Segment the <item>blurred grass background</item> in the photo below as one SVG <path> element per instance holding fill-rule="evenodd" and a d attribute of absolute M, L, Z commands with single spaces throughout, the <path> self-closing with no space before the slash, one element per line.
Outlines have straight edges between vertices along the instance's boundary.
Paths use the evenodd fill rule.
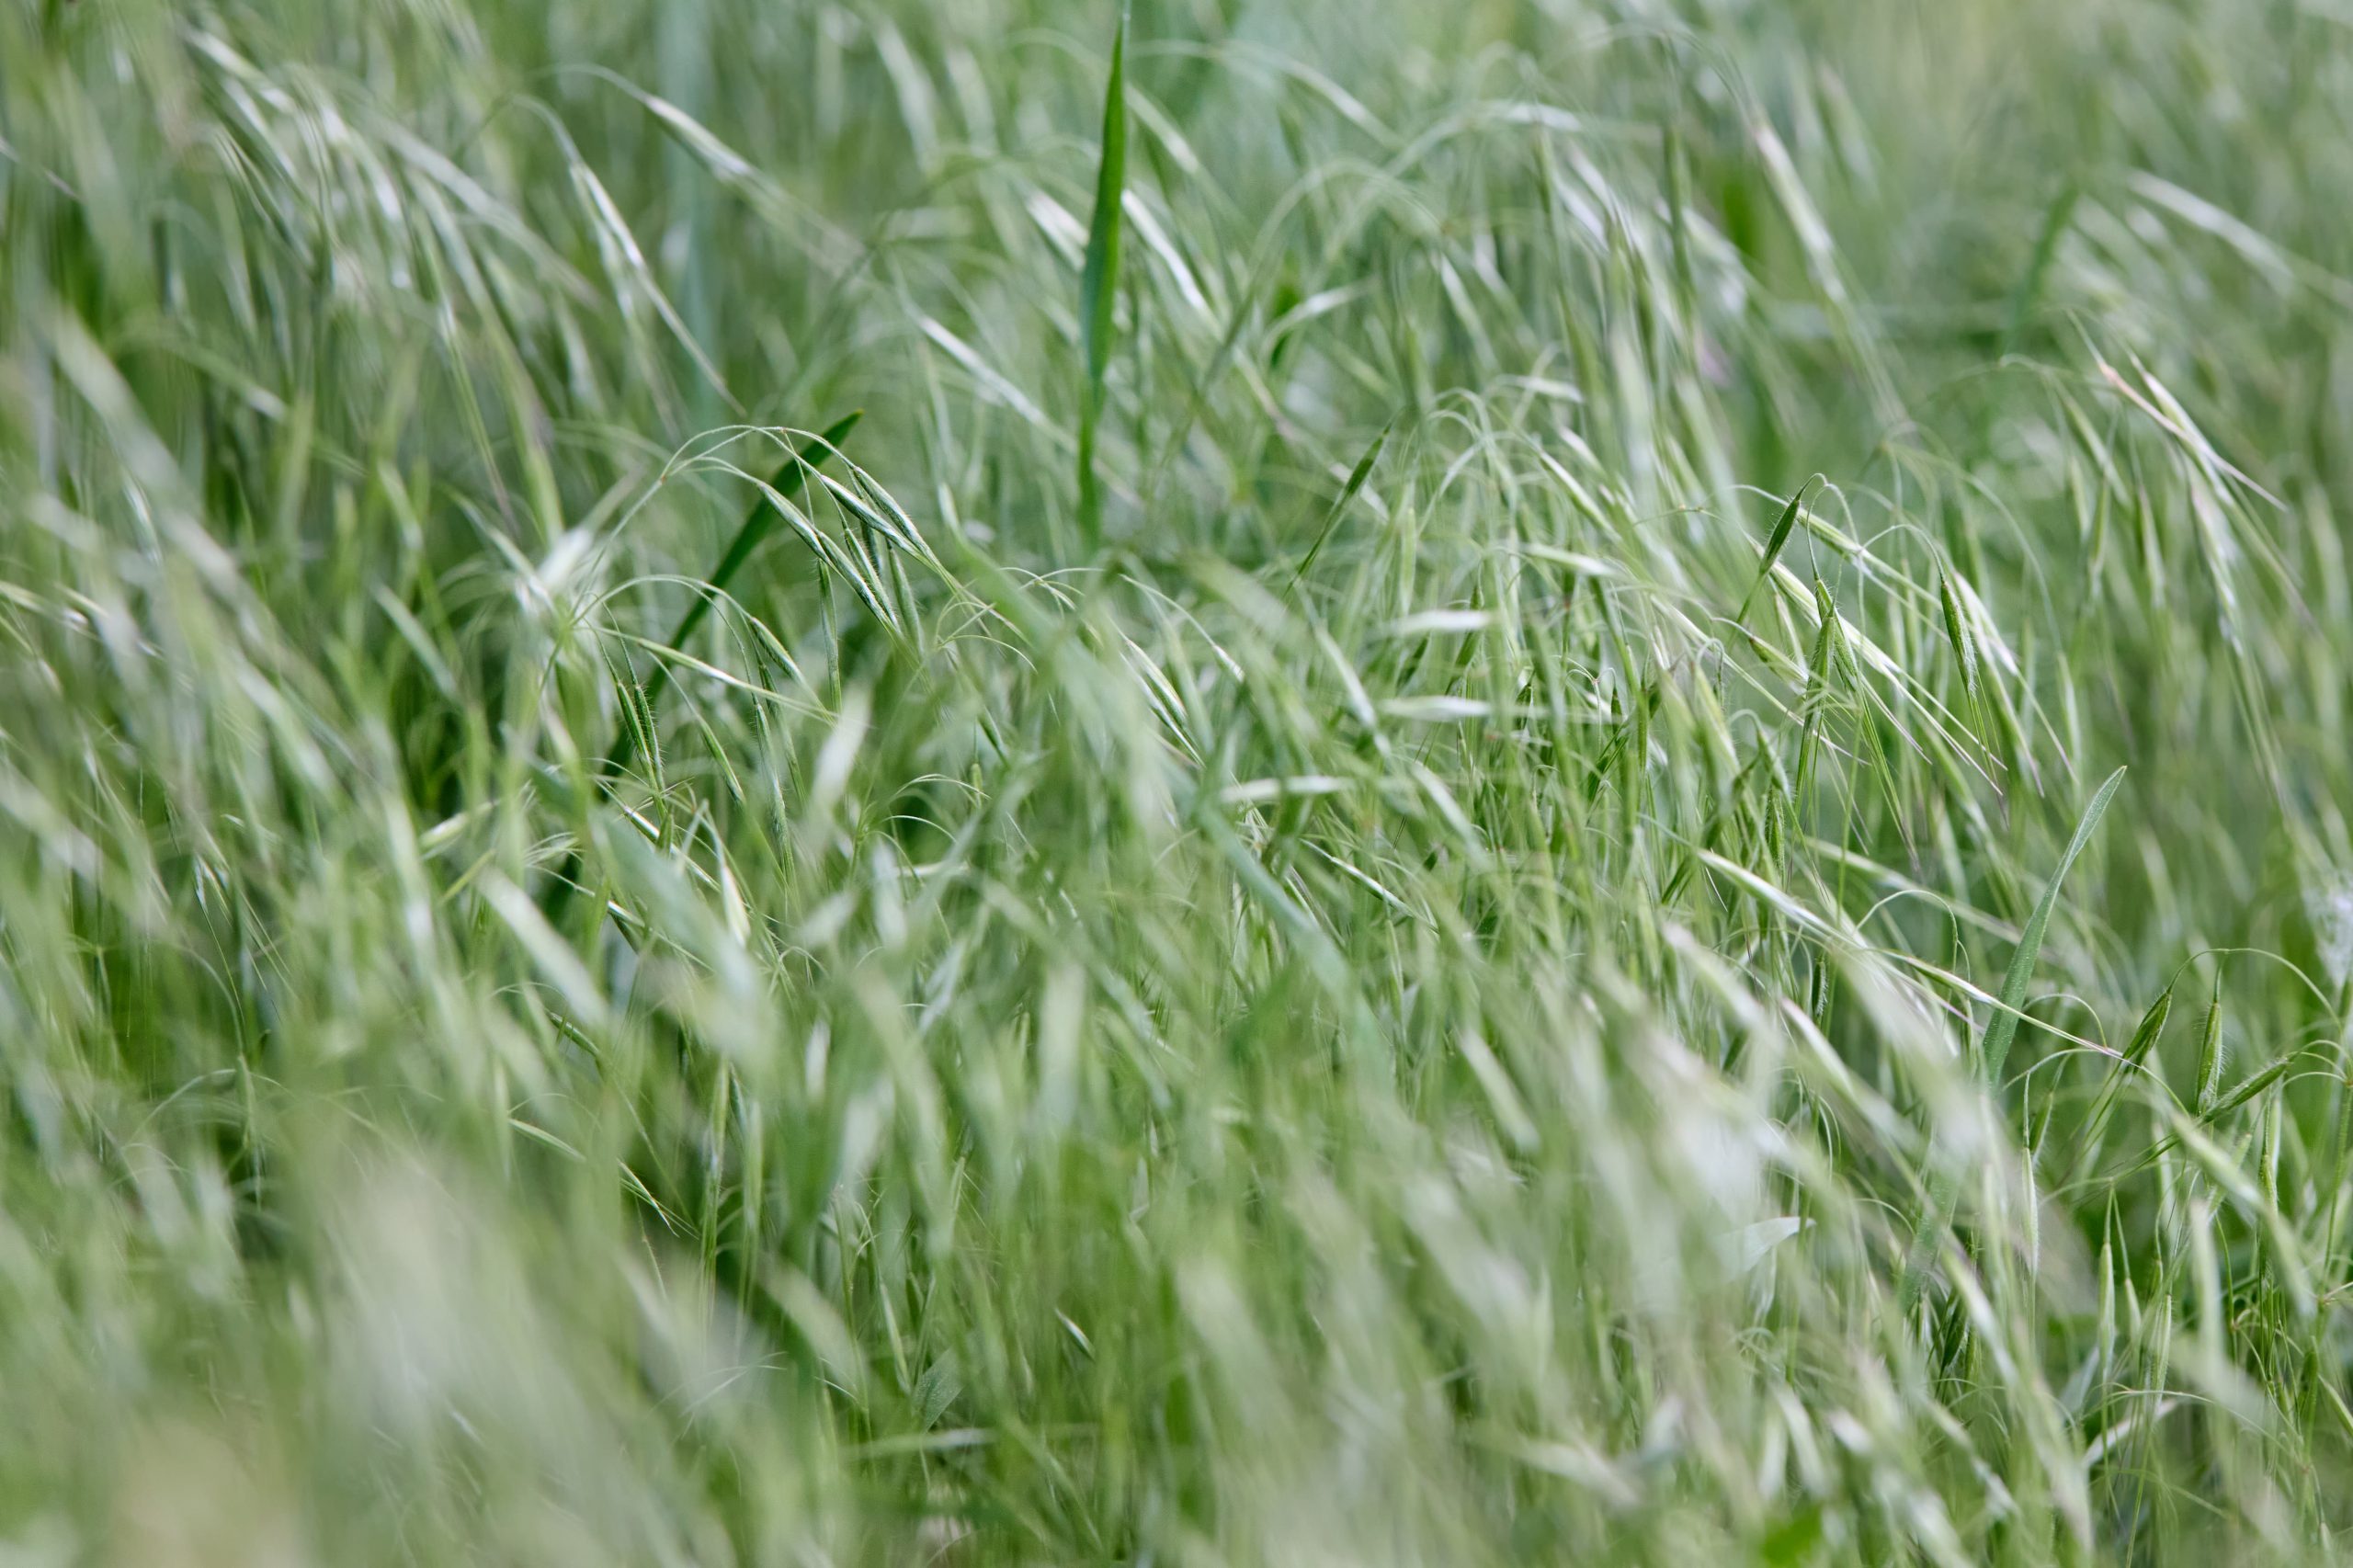
<path fill-rule="evenodd" d="M 2353 1515 L 2347 1329 L 2353 619 L 2342 508 L 2353 496 L 2353 16 L 2320 0 L 1740 4 L 1740 0 L 1136 0 L 1113 92 L 1111 5 L 870 0 L 21 0 L 0 10 L 0 1561 L 16 1563 L 2328 1562 Z"/>

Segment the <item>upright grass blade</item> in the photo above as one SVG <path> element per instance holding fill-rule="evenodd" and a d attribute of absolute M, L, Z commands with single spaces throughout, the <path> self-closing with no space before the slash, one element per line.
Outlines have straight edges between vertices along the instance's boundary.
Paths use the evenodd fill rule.
<path fill-rule="evenodd" d="M 1691 200 L 1688 159 L 1680 131 L 1672 119 L 1665 127 L 1665 165 L 1677 305 L 1688 321 L 1696 311 L 1698 290 L 1689 236 L 1690 229 L 1688 214 Z"/>
<path fill-rule="evenodd" d="M 1990 1090 L 1997 1092 L 2046 930 L 2066 875 L 2082 852 L 2120 784 L 2125 769 L 2120 767 L 2111 774 L 2092 800 L 2020 936 L 1978 1051 L 1980 1070 Z M 1898 1290 L 1900 1307 L 1908 1314 L 1924 1286 L 1929 1258 L 1950 1218 L 1958 1189 L 1957 1178 L 1949 1174 L 1934 1174 L 1930 1179 L 1930 1199 L 1906 1258 Z"/>
<path fill-rule="evenodd" d="M 1736 613 L 1735 622 L 1744 621 L 1756 594 L 1769 578 L 1770 573 L 1795 527 L 1806 494 L 1824 477 L 1818 473 L 1810 477 L 1799 486 L 1779 516 L 1768 540 L 1757 577 Z"/>
<path fill-rule="evenodd" d="M 1119 273 L 1127 130 L 1124 50 L 1129 23 L 1128 0 L 1122 1 L 1112 49 L 1102 126 L 1100 165 L 1082 278 L 1081 326 L 1086 371 L 1078 428 L 1079 506 L 1081 534 L 1090 555 L 1100 544 L 1102 499 L 1097 453 L 1105 378 L 1114 330 L 1114 307 Z"/>

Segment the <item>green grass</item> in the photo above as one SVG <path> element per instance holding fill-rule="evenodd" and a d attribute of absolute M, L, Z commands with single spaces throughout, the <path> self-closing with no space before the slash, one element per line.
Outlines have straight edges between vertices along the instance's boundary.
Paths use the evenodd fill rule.
<path fill-rule="evenodd" d="M 2353 1529 L 2353 28 L 2336 7 L 2276 0 L 1748 5 L 1706 0 L 23 0 L 0 11 L 0 1562 L 13 1563 L 2325 1563 Z"/>

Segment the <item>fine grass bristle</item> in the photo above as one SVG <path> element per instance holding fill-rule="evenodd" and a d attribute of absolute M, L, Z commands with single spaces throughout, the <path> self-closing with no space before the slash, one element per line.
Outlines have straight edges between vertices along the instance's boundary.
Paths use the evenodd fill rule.
<path fill-rule="evenodd" d="M 1884 6 L 1567 0 L 47 0 L 0 7 L 0 1564 L 2327 1564 L 2353 1532 L 2353 33 L 2330 7 L 2213 0 Z"/>

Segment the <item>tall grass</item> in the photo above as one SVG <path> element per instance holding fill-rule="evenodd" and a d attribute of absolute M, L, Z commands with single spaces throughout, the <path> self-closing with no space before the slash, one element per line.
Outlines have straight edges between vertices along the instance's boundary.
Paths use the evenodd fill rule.
<path fill-rule="evenodd" d="M 2353 37 L 2329 6 L 2264 0 L 1750 6 L 1729 0 L 26 0 L 0 10 L 0 1561 L 28 1563 L 2325 1562 L 2353 1521 L 2348 1345 L 2353 701 Z"/>

